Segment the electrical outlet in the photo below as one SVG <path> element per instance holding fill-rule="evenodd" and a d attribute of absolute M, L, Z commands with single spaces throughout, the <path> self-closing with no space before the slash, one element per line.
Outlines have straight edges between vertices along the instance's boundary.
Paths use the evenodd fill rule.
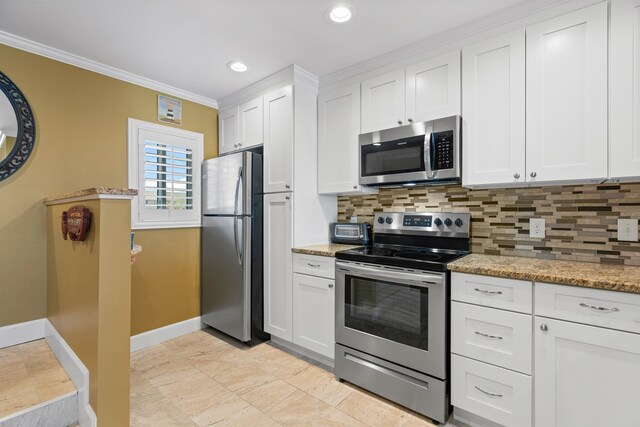
<path fill-rule="evenodd" d="M 530 218 L 530 229 L 529 233 L 530 237 L 539 238 L 545 238 L 545 218 Z"/>
<path fill-rule="evenodd" d="M 358 217 L 356 216 L 351 216 L 350 218 L 350 222 L 353 223 L 357 223 L 358 221 Z"/>
<path fill-rule="evenodd" d="M 638 242 L 638 219 L 618 219 L 617 241 L 625 241 Z"/>

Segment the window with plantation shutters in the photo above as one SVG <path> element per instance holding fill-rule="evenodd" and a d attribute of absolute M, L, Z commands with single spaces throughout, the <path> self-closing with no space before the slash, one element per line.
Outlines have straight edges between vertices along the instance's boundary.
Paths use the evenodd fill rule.
<path fill-rule="evenodd" d="M 129 186 L 138 190 L 138 195 L 132 205 L 132 228 L 170 228 L 200 226 L 200 171 L 203 158 L 203 135 L 166 126 L 129 119 Z"/>

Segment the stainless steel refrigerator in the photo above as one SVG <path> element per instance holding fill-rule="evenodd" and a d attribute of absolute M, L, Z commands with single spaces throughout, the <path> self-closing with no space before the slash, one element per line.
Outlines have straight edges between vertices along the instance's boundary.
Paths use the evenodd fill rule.
<path fill-rule="evenodd" d="M 254 152 L 242 152 L 203 161 L 202 178 L 202 211 L 201 314 L 204 323 L 243 342 L 261 341 L 270 338 L 263 331 L 263 270 L 262 251 L 263 247 L 262 202 L 262 155 Z"/>

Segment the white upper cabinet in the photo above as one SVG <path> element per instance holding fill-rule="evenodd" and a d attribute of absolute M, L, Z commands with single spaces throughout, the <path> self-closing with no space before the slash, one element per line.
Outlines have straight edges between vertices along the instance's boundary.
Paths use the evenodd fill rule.
<path fill-rule="evenodd" d="M 405 113 L 405 69 L 400 69 L 361 82 L 361 104 L 362 110 L 361 133 L 366 133 L 406 124 Z"/>
<path fill-rule="evenodd" d="M 604 2 L 551 19 L 527 28 L 526 47 L 527 51 L 526 66 L 527 85 L 526 94 L 526 146 L 527 180 L 531 182 L 545 181 L 602 180 L 607 178 L 607 3 Z"/>
<path fill-rule="evenodd" d="M 463 186 L 474 186 L 525 182 L 525 31 L 521 30 L 478 43 L 463 49 L 462 106 L 464 153 L 463 154 Z"/>
<path fill-rule="evenodd" d="M 239 148 L 243 149 L 262 144 L 264 135 L 263 124 L 263 97 L 259 97 L 240 106 L 239 109 L 239 140 L 238 142 Z"/>
<path fill-rule="evenodd" d="M 610 177 L 615 178 L 624 178 L 640 177 L 640 0 L 616 0 L 611 3 L 610 83 L 611 96 L 610 111 Z"/>
<path fill-rule="evenodd" d="M 293 120 L 293 101 L 292 86 L 287 86 L 281 89 L 276 90 L 264 96 L 264 178 L 263 187 L 264 193 L 283 192 L 293 191 L 293 141 L 294 137 Z"/>
<path fill-rule="evenodd" d="M 238 149 L 238 128 L 239 124 L 238 117 L 238 107 L 228 109 L 219 111 L 219 154 L 227 153 Z"/>
<path fill-rule="evenodd" d="M 318 98 L 318 190 L 319 194 L 334 194 L 356 192 L 361 189 L 358 183 L 359 177 L 358 142 L 360 114 L 360 85 L 356 83 L 333 91 L 320 94 Z"/>
<path fill-rule="evenodd" d="M 455 51 L 448 54 L 417 63 L 406 68 L 406 124 L 413 122 L 421 122 L 454 115 L 460 115 L 460 51 Z"/>

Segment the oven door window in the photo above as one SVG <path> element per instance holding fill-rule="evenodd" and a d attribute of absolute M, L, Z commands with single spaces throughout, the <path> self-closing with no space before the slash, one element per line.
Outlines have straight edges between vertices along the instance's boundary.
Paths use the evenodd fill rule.
<path fill-rule="evenodd" d="M 345 326 L 366 333 L 428 351 L 428 289 L 414 286 L 393 283 L 374 279 L 351 276 L 347 275 L 345 279 Z"/>
<path fill-rule="evenodd" d="M 372 144 L 361 146 L 361 172 L 363 177 L 404 173 L 421 172 L 425 171 L 424 135 L 400 140 L 385 142 L 378 145 Z"/>

